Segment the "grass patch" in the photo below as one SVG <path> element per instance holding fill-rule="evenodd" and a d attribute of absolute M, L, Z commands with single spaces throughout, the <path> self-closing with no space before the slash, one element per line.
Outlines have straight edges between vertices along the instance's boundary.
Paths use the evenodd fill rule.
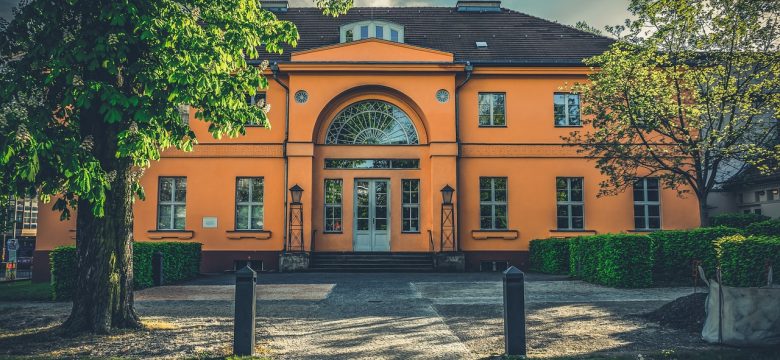
<path fill-rule="evenodd" d="M 160 320 L 140 320 L 145 329 L 150 330 L 172 330 L 179 329 L 177 325 L 172 323 Z"/>
<path fill-rule="evenodd" d="M 29 280 L 24 281 L 20 281 L 4 282 L 0 283 L 0 301 L 51 301 L 52 299 L 50 284 L 48 282 L 34 283 Z"/>
<path fill-rule="evenodd" d="M 774 360 L 778 359 L 777 353 L 780 348 L 730 348 L 726 349 L 722 348 L 712 349 L 692 350 L 688 351 L 662 350 L 654 352 L 644 353 L 604 354 L 592 354 L 575 356 L 553 357 L 537 357 L 531 356 L 523 359 L 532 360 L 540 359 L 551 360 Z M 504 356 L 491 358 L 491 360 L 518 360 L 524 358 L 511 356 Z"/>

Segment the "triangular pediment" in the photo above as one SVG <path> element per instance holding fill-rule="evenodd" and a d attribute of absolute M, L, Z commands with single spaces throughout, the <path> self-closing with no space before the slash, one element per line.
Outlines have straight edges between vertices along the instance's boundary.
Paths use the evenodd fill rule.
<path fill-rule="evenodd" d="M 436 50 L 400 43 L 373 38 L 327 46 L 291 53 L 291 61 L 310 62 L 314 61 L 319 62 L 453 62 L 454 58 L 453 54 Z"/>

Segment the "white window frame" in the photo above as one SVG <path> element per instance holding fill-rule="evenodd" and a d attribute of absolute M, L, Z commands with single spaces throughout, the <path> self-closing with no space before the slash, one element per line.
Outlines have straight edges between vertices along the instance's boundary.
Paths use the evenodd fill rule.
<path fill-rule="evenodd" d="M 582 127 L 582 110 L 581 99 L 579 94 L 564 92 L 555 92 L 553 98 L 553 122 L 556 127 Z M 564 111 L 566 123 L 564 124 L 558 124 L 557 121 L 555 111 L 555 100 L 558 95 L 562 95 L 564 103 Z M 570 96 L 577 96 L 579 109 L 578 114 L 577 123 L 572 123 L 572 118 L 570 117 L 569 106 L 569 100 L 568 102 Z"/>
<path fill-rule="evenodd" d="M 660 230 L 662 227 L 661 223 L 662 219 L 660 201 L 661 194 L 660 181 L 658 178 L 652 178 L 644 177 L 637 180 L 634 185 L 634 192 L 636 192 L 636 184 L 641 182 L 642 186 L 643 200 L 637 200 L 636 196 L 634 196 L 634 218 L 635 230 Z M 648 180 L 652 179 L 658 181 L 658 201 L 650 201 L 648 194 Z M 649 214 L 649 209 L 654 206 L 658 208 L 658 228 L 653 228 L 649 226 L 651 217 Z M 642 206 L 645 214 L 642 216 L 645 226 L 644 228 L 636 228 L 636 218 L 639 217 L 636 213 L 636 206 Z"/>
<path fill-rule="evenodd" d="M 478 127 L 506 127 L 507 125 L 506 92 L 479 92 L 477 102 L 477 109 Z M 490 115 L 489 113 L 490 120 L 490 124 L 482 124 L 481 119 L 482 114 L 480 112 L 481 102 L 481 98 L 484 96 L 488 96 L 490 100 Z M 503 96 L 503 124 L 496 124 L 496 120 L 495 118 L 496 112 L 494 112 L 495 108 L 495 100 L 496 96 Z"/>
<path fill-rule="evenodd" d="M 481 231 L 482 230 L 507 230 L 509 227 L 508 201 L 509 197 L 508 190 L 509 186 L 508 181 L 508 177 L 494 176 L 495 177 L 486 176 L 479 178 L 479 191 L 478 191 L 480 198 L 479 221 Z M 496 200 L 496 179 L 503 179 L 505 184 L 505 200 L 502 201 Z M 502 228 L 496 227 L 496 218 L 497 220 L 496 209 L 497 206 L 503 206 L 505 209 L 505 223 L 506 227 Z M 491 206 L 491 212 L 490 217 L 491 221 L 491 225 L 488 229 L 482 226 L 482 218 L 487 216 L 482 216 L 482 206 Z M 490 199 L 483 201 L 481 197 L 482 187 L 482 179 L 490 179 Z"/>
<path fill-rule="evenodd" d="M 340 42 L 342 43 L 361 40 L 368 38 L 377 38 L 376 33 L 376 27 L 383 27 L 383 33 L 381 39 L 402 43 L 404 43 L 404 26 L 392 22 L 377 20 L 368 20 L 342 25 L 340 28 Z M 368 37 L 362 37 L 361 27 L 366 26 L 368 27 Z M 396 31 L 398 37 L 396 41 L 392 39 L 392 31 Z M 352 40 L 348 40 L 347 33 L 348 30 L 352 30 Z"/>
<path fill-rule="evenodd" d="M 343 179 L 325 179 L 323 183 L 325 194 L 328 192 L 328 182 L 334 182 L 338 183 L 340 195 L 339 196 L 340 201 L 337 203 L 327 203 L 327 195 L 324 196 L 323 228 L 325 233 L 342 233 L 344 226 L 344 214 L 343 210 L 344 188 L 344 183 Z M 328 220 L 333 220 L 334 222 L 338 219 L 342 227 L 339 229 L 328 229 Z M 340 217 L 328 217 L 328 209 L 339 209 Z"/>
<path fill-rule="evenodd" d="M 176 231 L 185 230 L 186 226 L 186 195 L 187 191 L 186 182 L 187 178 L 178 176 L 162 176 L 158 178 L 158 191 L 157 226 L 157 230 L 161 230 Z M 162 193 L 161 186 L 163 179 L 171 179 L 171 198 L 166 200 L 161 199 L 160 197 Z M 164 207 L 170 207 L 170 228 L 164 228 L 160 226 L 161 209 Z M 185 212 L 184 223 L 182 228 L 176 228 L 175 222 L 176 216 L 176 206 L 184 206 Z M 176 201 L 176 194 L 177 182 L 181 182 L 183 180 L 185 184 L 184 191 L 184 201 Z"/>
<path fill-rule="evenodd" d="M 402 179 L 401 183 L 402 205 L 402 233 L 420 233 L 420 179 Z M 416 183 L 416 190 L 412 190 L 411 185 L 407 191 L 406 184 Z M 411 223 L 416 220 L 417 222 L 417 229 L 411 229 Z M 417 209 L 417 217 L 411 217 L 412 209 Z M 412 194 L 417 193 L 417 202 L 412 202 Z M 407 228 L 407 224 L 410 226 Z"/>
<path fill-rule="evenodd" d="M 253 231 L 264 230 L 264 223 L 265 219 L 264 214 L 264 178 L 255 176 L 255 177 L 236 177 L 235 206 L 235 216 L 234 229 L 238 231 Z M 238 196 L 239 183 L 243 180 L 248 180 L 249 182 L 248 201 L 239 201 Z M 252 221 L 252 215 L 255 208 L 259 208 L 260 218 L 263 222 L 263 226 L 255 227 Z M 255 190 L 256 191 L 254 183 L 252 180 L 260 180 L 261 196 L 262 201 L 252 201 Z M 248 207 L 247 218 L 243 219 L 238 219 L 238 211 L 239 207 Z M 246 227 L 240 228 L 238 226 L 241 221 L 244 221 Z"/>
<path fill-rule="evenodd" d="M 576 231 L 585 229 L 585 210 L 584 208 L 585 192 L 584 177 L 557 177 L 555 185 L 556 199 L 556 228 L 559 230 L 574 230 Z M 558 206 L 567 206 L 567 219 L 568 227 L 563 228 L 559 227 L 558 220 Z M 572 201 L 572 180 L 579 179 L 581 184 L 581 200 L 577 201 Z M 574 222 L 573 207 L 576 206 L 580 206 L 582 210 L 582 227 L 574 227 Z M 558 200 L 558 182 L 561 178 L 566 181 L 566 191 L 567 193 L 566 200 Z"/>

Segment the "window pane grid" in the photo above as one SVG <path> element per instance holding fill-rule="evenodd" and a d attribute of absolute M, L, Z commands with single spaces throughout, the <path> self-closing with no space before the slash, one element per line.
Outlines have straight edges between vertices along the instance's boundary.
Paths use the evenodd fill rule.
<path fill-rule="evenodd" d="M 325 224 L 325 232 L 342 232 L 342 210 L 343 188 L 343 181 L 340 179 L 325 179 L 325 214 L 324 218 Z"/>
<path fill-rule="evenodd" d="M 158 213 L 157 226 L 158 230 L 184 230 L 186 217 L 186 177 L 160 177 L 158 188 Z"/>
<path fill-rule="evenodd" d="M 579 94 L 563 93 L 554 93 L 554 118 L 556 126 L 581 126 L 580 105 L 580 99 Z"/>
<path fill-rule="evenodd" d="M 235 230 L 262 230 L 264 223 L 264 208 L 263 204 L 264 190 L 264 181 L 262 177 L 244 177 L 237 178 L 236 187 L 236 207 Z"/>
<path fill-rule="evenodd" d="M 506 124 L 505 109 L 505 93 L 478 93 L 478 106 L 479 112 L 478 117 L 480 126 L 503 126 Z"/>
<path fill-rule="evenodd" d="M 480 177 L 480 228 L 484 230 L 504 230 L 508 228 L 507 217 L 507 177 Z"/>
<path fill-rule="evenodd" d="M 557 228 L 564 230 L 584 229 L 584 212 L 583 189 L 583 178 L 556 178 L 557 205 Z"/>
<path fill-rule="evenodd" d="M 402 182 L 402 232 L 419 232 L 419 179 L 404 179 Z"/>
<path fill-rule="evenodd" d="M 642 178 L 634 182 L 634 213 L 635 229 L 640 230 L 657 230 L 661 228 L 660 209 L 659 179 L 655 178 Z"/>

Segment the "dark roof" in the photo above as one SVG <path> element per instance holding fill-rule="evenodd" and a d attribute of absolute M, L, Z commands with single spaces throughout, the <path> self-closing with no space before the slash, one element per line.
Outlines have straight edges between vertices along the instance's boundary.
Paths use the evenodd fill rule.
<path fill-rule="evenodd" d="M 297 48 L 285 47 L 284 55 L 266 54 L 261 55 L 271 61 L 290 61 L 290 51 L 300 51 L 340 43 L 339 29 L 341 25 L 366 20 L 383 20 L 403 25 L 406 44 L 454 53 L 455 61 L 479 63 L 558 64 L 564 65 L 581 64 L 582 59 L 602 53 L 615 40 L 578 30 L 573 28 L 504 8 L 499 12 L 459 12 L 453 7 L 408 7 L 372 8 L 353 8 L 346 14 L 335 18 L 323 15 L 317 8 L 289 8 L 287 12 L 276 12 L 278 18 L 291 21 L 298 27 L 300 38 Z M 476 41 L 488 42 L 488 49 L 476 49 Z"/>

